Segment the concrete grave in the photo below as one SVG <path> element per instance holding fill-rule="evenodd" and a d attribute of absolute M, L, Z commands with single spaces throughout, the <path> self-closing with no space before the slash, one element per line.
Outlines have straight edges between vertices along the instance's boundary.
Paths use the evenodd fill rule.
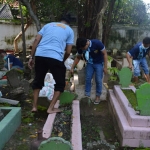
<path fill-rule="evenodd" d="M 0 107 L 1 111 L 2 112 L 6 112 L 6 111 L 8 112 L 6 116 L 4 116 L 4 117 L 0 122 L 0 150 L 2 150 L 4 146 L 8 141 L 19 126 L 21 122 L 21 108 L 19 107 Z"/>
<path fill-rule="evenodd" d="M 18 72 L 14 69 L 11 70 L 6 73 L 6 74 L 8 82 L 9 83 L 11 87 L 15 88 L 19 87 L 21 79 L 20 73 Z"/>
<path fill-rule="evenodd" d="M 127 98 L 122 91 L 120 86 L 115 85 L 113 89 L 114 90 L 109 90 L 109 98 L 108 105 L 109 103 L 109 108 L 113 117 L 115 123 L 115 127 L 117 132 L 118 138 L 120 140 L 120 144 L 121 146 L 138 147 L 150 147 L 150 135 L 149 137 L 150 131 L 150 116 L 142 116 L 138 114 L 137 113 L 131 106 Z M 133 91 L 134 93 L 136 90 L 137 89 L 133 86 L 129 86 L 129 87 L 125 89 L 129 89 Z M 141 90 L 145 89 L 146 85 L 143 86 L 145 87 Z M 143 92 L 144 94 L 146 93 L 144 92 Z"/>
<path fill-rule="evenodd" d="M 57 148 L 60 149 L 59 144 L 59 143 L 63 143 L 63 145 L 65 144 L 66 146 L 64 150 L 68 150 L 66 149 L 72 150 L 70 149 L 77 150 L 82 150 L 82 140 L 81 129 L 80 114 L 79 101 L 77 100 L 73 100 L 72 103 L 72 124 L 71 131 L 72 129 L 71 139 L 71 143 L 66 141 L 63 139 L 58 137 L 50 138 L 53 126 L 54 121 L 56 114 L 57 113 L 49 114 L 45 124 L 43 128 L 43 130 L 42 137 L 47 139 L 47 141 L 43 141 L 40 146 L 39 149 L 39 150 L 43 150 L 52 149 L 57 150 Z M 55 103 L 55 108 L 58 108 L 59 106 L 59 101 L 57 101 L 56 105 Z M 50 144 L 51 141 L 53 141 L 54 142 Z M 37 142 L 39 143 L 38 140 Z M 36 145 L 37 147 L 37 144 Z M 57 146 L 59 147 L 56 147 Z"/>
<path fill-rule="evenodd" d="M 84 85 L 85 83 L 85 70 L 86 72 L 85 68 L 85 66 L 83 69 L 78 71 L 78 84 L 80 85 Z"/>
<path fill-rule="evenodd" d="M 74 78 L 75 92 L 78 96 L 78 98 L 79 100 L 85 96 L 84 92 L 85 94 L 85 71 L 83 76 L 83 71 L 82 74 L 74 74 Z M 94 100 L 95 100 L 96 88 L 95 80 L 95 76 L 94 75 L 92 80 L 91 95 L 91 99 Z M 108 93 L 106 88 L 104 84 L 103 83 L 102 89 L 102 93 L 100 97 L 101 100 L 106 100 L 107 94 Z"/>
<path fill-rule="evenodd" d="M 140 115 L 145 116 L 150 116 L 150 93 L 149 95 L 150 91 L 149 92 L 150 88 L 150 84 L 149 83 L 145 83 L 143 84 L 139 87 L 140 88 L 136 90 L 136 94 L 138 105 L 138 110 L 140 111 Z"/>
<path fill-rule="evenodd" d="M 128 60 L 127 62 L 127 58 L 123 58 L 122 61 L 122 67 L 128 67 L 129 65 Z"/>
<path fill-rule="evenodd" d="M 2 98 L 0 96 L 0 103 L 8 103 L 9 104 L 16 105 L 20 102 L 15 100 L 10 99 Z"/>
<path fill-rule="evenodd" d="M 121 69 L 121 72 L 120 70 L 118 74 L 120 82 L 118 83 L 120 83 L 122 87 L 129 87 L 129 86 L 131 83 L 132 73 L 130 69 L 126 67 L 125 67 Z"/>
<path fill-rule="evenodd" d="M 21 79 L 23 78 L 23 74 L 22 70 L 21 72 L 15 69 L 11 69 L 13 70 L 8 71 L 6 74 L 8 82 L 13 89 L 15 89 L 19 88 L 19 90 L 21 86 L 22 88 L 23 89 L 19 92 L 23 93 L 24 92 L 28 94 L 29 90 L 29 85 L 30 85 L 29 81 Z"/>

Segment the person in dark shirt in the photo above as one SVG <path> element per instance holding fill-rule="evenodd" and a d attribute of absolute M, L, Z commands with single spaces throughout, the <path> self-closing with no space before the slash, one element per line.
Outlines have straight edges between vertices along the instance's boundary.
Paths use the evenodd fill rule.
<path fill-rule="evenodd" d="M 4 61 L 4 68 L 6 68 L 8 70 L 12 69 L 16 69 L 23 70 L 23 63 L 17 58 L 13 55 L 11 54 L 7 54 L 6 51 L 1 51 L 0 54 L 2 57 Z"/>
<path fill-rule="evenodd" d="M 140 76 L 140 66 L 141 66 L 144 72 L 144 75 L 146 79 L 146 81 L 150 83 L 149 70 L 149 69 L 146 58 L 147 53 L 149 56 L 150 44 L 150 39 L 149 37 L 145 37 L 142 42 L 137 43 L 132 49 L 127 52 L 126 56 L 129 64 L 129 68 L 134 70 L 134 80 L 136 84 L 138 81 L 138 76 Z"/>
<path fill-rule="evenodd" d="M 103 44 L 100 40 L 96 39 L 88 40 L 90 39 L 82 38 L 78 38 L 76 42 L 77 52 L 78 52 L 73 64 L 71 68 L 71 72 L 73 73 L 74 68 L 77 63 L 78 63 L 82 56 L 83 53 L 87 62 L 86 69 L 85 89 L 85 96 L 88 96 L 90 100 L 91 88 L 91 81 L 94 74 L 95 72 L 96 90 L 96 97 L 94 103 L 95 104 L 99 104 L 100 102 L 100 96 L 102 92 L 102 87 L 103 71 L 106 75 L 107 73 L 107 52 L 104 45 Z"/>

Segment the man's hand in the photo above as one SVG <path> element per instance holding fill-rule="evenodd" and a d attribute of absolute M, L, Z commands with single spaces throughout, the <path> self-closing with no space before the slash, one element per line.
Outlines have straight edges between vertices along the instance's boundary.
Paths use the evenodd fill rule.
<path fill-rule="evenodd" d="M 105 75 L 108 73 L 107 67 L 106 69 L 105 66 L 103 70 Z"/>
<path fill-rule="evenodd" d="M 34 66 L 34 60 L 30 58 L 28 62 L 28 66 L 31 70 Z"/>
<path fill-rule="evenodd" d="M 74 73 L 74 69 L 72 67 L 70 70 L 71 75 L 75 74 Z"/>
<path fill-rule="evenodd" d="M 133 65 L 129 65 L 128 67 L 132 72 Z"/>

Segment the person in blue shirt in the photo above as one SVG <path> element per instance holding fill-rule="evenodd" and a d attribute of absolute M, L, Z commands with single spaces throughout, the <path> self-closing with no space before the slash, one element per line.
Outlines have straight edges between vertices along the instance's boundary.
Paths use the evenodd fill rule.
<path fill-rule="evenodd" d="M 91 81 L 94 74 L 95 72 L 96 90 L 96 97 L 94 103 L 95 104 L 99 104 L 100 102 L 100 96 L 102 92 L 102 87 L 103 71 L 106 75 L 107 73 L 107 52 L 104 45 L 103 44 L 100 40 L 96 39 L 88 40 L 90 39 L 82 38 L 78 38 L 76 42 L 77 54 L 77 55 L 71 68 L 71 72 L 73 73 L 74 68 L 77 63 L 78 63 L 82 56 L 83 53 L 84 55 L 87 63 L 86 66 L 86 71 L 85 88 L 85 96 L 89 97 L 90 99 L 91 89 Z"/>
<path fill-rule="evenodd" d="M 129 65 L 129 68 L 134 70 L 134 82 L 136 83 L 138 82 L 138 78 L 140 75 L 140 66 L 143 69 L 145 78 L 146 78 L 146 81 L 150 83 L 149 70 L 149 69 L 146 58 L 147 53 L 149 56 L 150 52 L 149 54 L 150 46 L 150 39 L 149 37 L 145 37 L 142 42 L 137 43 L 132 49 L 127 52 L 126 57 L 128 61 Z"/>
<path fill-rule="evenodd" d="M 7 70 L 12 69 L 16 69 L 23 70 L 23 63 L 17 58 L 12 54 L 7 54 L 6 51 L 1 51 L 0 53 L 3 58 L 4 62 L 4 66 L 3 70 L 5 68 Z"/>
<path fill-rule="evenodd" d="M 66 68 L 64 64 L 64 62 L 69 56 L 71 52 L 73 43 L 74 43 L 74 33 L 72 29 L 70 28 L 69 23 L 69 19 L 67 18 L 62 18 L 60 22 L 52 22 L 45 25 L 43 27 L 38 33 L 33 44 L 31 52 L 31 56 L 28 63 L 29 68 L 32 69 L 34 61 L 33 60 L 34 54 L 35 56 L 35 76 L 32 87 L 33 89 L 33 96 L 34 98 L 32 112 L 36 112 L 37 110 L 37 102 L 40 90 L 44 85 L 44 79 L 47 72 L 50 71 L 56 83 L 54 89 L 54 95 L 52 100 L 47 111 L 47 113 L 54 113 L 61 112 L 61 110 L 59 109 L 54 108 L 54 106 L 58 99 L 60 95 L 64 90 L 65 84 L 65 80 Z"/>

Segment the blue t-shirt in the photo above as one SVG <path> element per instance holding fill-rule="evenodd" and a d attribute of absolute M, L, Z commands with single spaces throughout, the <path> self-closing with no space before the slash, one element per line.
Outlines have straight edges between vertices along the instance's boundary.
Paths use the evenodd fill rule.
<path fill-rule="evenodd" d="M 128 53 L 133 57 L 133 61 L 134 60 L 140 59 L 145 57 L 150 49 L 150 47 L 147 49 L 144 48 L 142 42 L 137 43 L 131 50 L 130 49 Z"/>
<path fill-rule="evenodd" d="M 12 64 L 12 67 L 16 66 L 20 66 L 18 67 L 23 68 L 23 64 L 18 58 L 17 59 L 14 55 L 10 54 L 9 55 L 8 54 L 6 59 L 7 67 L 8 70 L 8 57 L 9 59 L 9 63 Z"/>
<path fill-rule="evenodd" d="M 74 41 L 74 33 L 72 29 L 67 25 L 62 23 L 54 22 L 53 22 L 45 25 L 38 33 L 39 34 L 43 37 L 42 38 L 40 42 L 37 47 L 36 51 L 35 56 L 39 56 L 52 58 L 56 59 L 60 61 L 63 61 L 63 59 L 65 51 L 66 45 L 73 45 Z"/>
<path fill-rule="evenodd" d="M 104 45 L 101 41 L 96 39 L 92 39 L 91 41 L 90 39 L 90 44 L 88 49 L 83 51 L 84 50 L 79 49 L 78 51 L 78 55 L 79 53 L 80 55 L 86 53 L 87 50 L 89 53 L 89 60 L 88 58 L 87 63 L 96 64 L 105 62 L 104 61 L 104 56 L 102 52 L 104 49 L 105 51 L 105 47 Z"/>

